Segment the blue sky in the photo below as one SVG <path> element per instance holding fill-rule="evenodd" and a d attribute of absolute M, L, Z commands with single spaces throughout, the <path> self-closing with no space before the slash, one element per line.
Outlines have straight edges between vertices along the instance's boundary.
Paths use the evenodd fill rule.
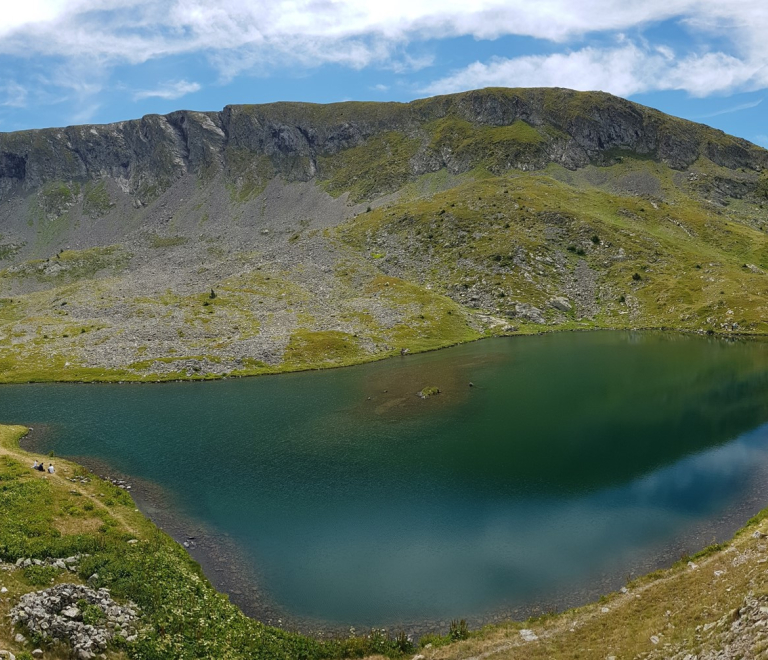
<path fill-rule="evenodd" d="M 217 110 L 228 104 L 297 100 L 324 103 L 345 100 L 406 100 L 488 86 L 557 86 L 610 92 L 688 119 L 703 122 L 768 147 L 768 47 L 768 2 L 761 0 L 559 0 L 395 0 L 368 2 L 345 0 L 26 0 L 4 8 L 0 20 L 0 131 L 86 123 L 104 123 L 180 109 Z"/>

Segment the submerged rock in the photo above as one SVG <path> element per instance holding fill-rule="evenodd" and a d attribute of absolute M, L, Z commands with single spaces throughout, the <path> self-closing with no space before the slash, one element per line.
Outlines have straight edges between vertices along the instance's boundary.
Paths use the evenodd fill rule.
<path fill-rule="evenodd" d="M 430 397 L 441 393 L 441 391 L 438 387 L 434 386 L 429 386 L 431 387 L 426 387 L 416 394 L 421 398 L 425 399 Z"/>

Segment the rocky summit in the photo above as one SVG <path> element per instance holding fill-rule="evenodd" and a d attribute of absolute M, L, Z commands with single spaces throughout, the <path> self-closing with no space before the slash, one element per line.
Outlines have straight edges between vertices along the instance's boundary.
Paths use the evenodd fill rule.
<path fill-rule="evenodd" d="M 159 380 L 253 374 L 347 364 L 445 346 L 493 334 L 565 329 L 664 327 L 699 332 L 766 333 L 768 152 L 744 140 L 602 93 L 582 93 L 561 89 L 488 89 L 406 103 L 275 104 L 226 107 L 222 112 L 182 111 L 104 126 L 84 126 L 0 134 L 0 380 Z"/>

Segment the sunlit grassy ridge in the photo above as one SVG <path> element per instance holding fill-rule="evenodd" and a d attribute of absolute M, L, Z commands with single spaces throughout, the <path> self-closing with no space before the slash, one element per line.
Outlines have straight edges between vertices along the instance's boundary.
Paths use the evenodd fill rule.
<path fill-rule="evenodd" d="M 441 193 L 399 201 L 364 214 L 339 231 L 353 246 L 379 255 L 382 269 L 389 267 L 408 277 L 428 282 L 434 289 L 454 295 L 481 288 L 497 313 L 514 316 L 514 306 L 521 302 L 536 304 L 557 326 L 580 324 L 590 327 L 665 327 L 709 331 L 766 332 L 768 315 L 768 242 L 765 235 L 765 214 L 759 206 L 721 207 L 691 195 L 692 184 L 676 182 L 676 173 L 655 162 L 626 158 L 621 164 L 593 169 L 589 174 L 572 173 L 553 166 L 543 173 L 477 177 Z M 575 301 L 573 312 L 563 313 L 549 307 L 548 300 L 560 294 Z M 632 176 L 654 194 L 629 194 L 615 189 L 632 183 Z M 579 267 L 594 280 L 578 288 Z M 691 169 L 704 174 L 710 164 L 704 162 Z M 588 183 L 590 173 L 600 184 Z"/>

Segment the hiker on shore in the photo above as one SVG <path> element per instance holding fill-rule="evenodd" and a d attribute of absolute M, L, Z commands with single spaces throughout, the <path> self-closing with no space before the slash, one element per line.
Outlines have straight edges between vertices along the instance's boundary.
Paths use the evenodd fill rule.
<path fill-rule="evenodd" d="M 53 464 L 49 464 L 48 470 L 47 470 L 49 474 L 54 474 L 55 470 Z"/>
<path fill-rule="evenodd" d="M 32 469 L 37 470 L 39 465 L 37 460 L 35 460 L 32 466 L 31 465 Z"/>
<path fill-rule="evenodd" d="M 35 469 L 39 471 L 44 472 L 45 471 L 44 462 L 43 464 L 42 462 L 38 464 Z"/>

